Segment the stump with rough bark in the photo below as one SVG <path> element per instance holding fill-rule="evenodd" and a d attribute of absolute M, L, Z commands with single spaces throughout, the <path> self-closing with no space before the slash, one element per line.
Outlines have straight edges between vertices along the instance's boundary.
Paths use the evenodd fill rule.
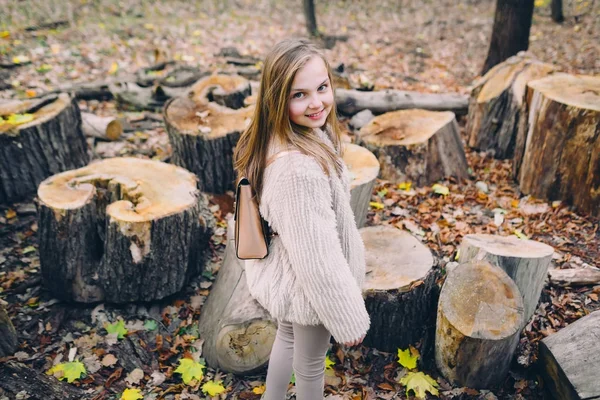
<path fill-rule="evenodd" d="M 460 265 L 448 274 L 440 295 L 437 313 L 435 344 L 435 359 L 438 370 L 450 381 L 458 385 L 474 388 L 487 388 L 497 385 L 505 379 L 518 342 L 523 319 L 523 305 L 522 298 L 516 285 L 504 271 L 486 261 L 482 260 Z"/>
<path fill-rule="evenodd" d="M 194 84 L 191 88 L 189 95 L 192 100 L 197 103 L 205 103 L 213 101 L 225 107 L 233 109 L 239 109 L 245 106 L 244 101 L 252 92 L 250 81 L 243 77 L 236 75 L 211 75 L 200 80 Z"/>
<path fill-rule="evenodd" d="M 354 213 L 356 224 L 359 229 L 365 224 L 372 192 L 374 186 L 379 172 L 379 163 L 374 154 L 362 147 L 351 143 L 346 143 L 343 152 L 343 159 L 348 169 L 350 176 L 350 181 L 351 207 Z"/>
<path fill-rule="evenodd" d="M 14 327 L 2 303 L 0 303 L 0 358 L 8 356 L 13 354 L 16 349 L 18 345 L 17 335 Z"/>
<path fill-rule="evenodd" d="M 381 178 L 392 181 L 410 181 L 420 185 L 426 185 L 446 177 L 453 176 L 460 179 L 468 178 L 466 159 L 454 113 L 450 112 L 439 112 L 415 109 L 397 111 L 384 114 L 373 119 L 362 128 L 357 135 L 357 143 L 372 151 L 379 160 L 381 167 Z"/>
<path fill-rule="evenodd" d="M 259 303 L 251 297 L 246 281 L 244 262 L 236 257 L 233 232 L 235 223 L 233 218 L 228 218 L 227 245 L 222 265 L 207 300 L 202 309 L 199 324 L 199 330 L 201 337 L 205 339 L 203 347 L 203 356 L 211 367 L 238 374 L 248 374 L 260 370 L 267 365 L 277 329 L 276 323 Z"/>
<path fill-rule="evenodd" d="M 53 377 L 49 376 L 44 373 L 28 367 L 21 363 L 13 361 L 7 361 L 0 366 L 0 394 L 8 394 L 12 397 L 4 397 L 14 399 L 49 400 L 78 400 L 86 398 L 86 392 L 82 389 L 72 384 L 60 381 Z"/>
<path fill-rule="evenodd" d="M 528 322 L 537 307 L 554 251 L 552 247 L 542 243 L 530 240 L 523 240 L 513 236 L 502 236 L 483 234 L 469 234 L 463 238 L 459 252 L 459 263 L 465 263 L 471 261 L 485 260 L 503 269 L 516 284 L 523 298 L 524 310 L 524 325 Z"/>
<path fill-rule="evenodd" d="M 13 202 L 35 193 L 40 182 L 52 175 L 69 169 L 78 168 L 87 164 L 89 160 L 86 141 L 82 131 L 80 111 L 75 101 L 65 94 L 41 99 L 0 103 L 0 203 Z"/>
<path fill-rule="evenodd" d="M 560 200 L 585 213 L 600 217 L 600 77 L 562 74 L 555 74 L 548 77 L 528 82 L 526 95 L 528 100 L 524 102 L 526 117 L 520 125 L 514 162 L 514 174 L 518 179 L 520 188 L 523 193 L 550 200 Z M 518 152 L 520 142 L 522 151 Z"/>
<path fill-rule="evenodd" d="M 466 131 L 469 146 L 479 150 L 492 151 L 496 158 L 512 158 L 516 140 L 519 120 L 521 116 L 521 107 L 526 83 L 531 80 L 538 79 L 547 75 L 556 70 L 553 65 L 538 61 L 525 52 L 521 52 L 491 69 L 487 74 L 477 81 L 471 93 L 467 126 Z"/>
<path fill-rule="evenodd" d="M 114 158 L 92 163 L 86 167 L 52 176 L 40 184 L 38 191 L 39 204 L 38 215 L 40 260 L 43 282 L 58 298 L 83 302 L 105 301 L 115 303 L 161 299 L 180 290 L 190 276 L 199 274 L 203 267 L 214 222 L 207 200 L 197 189 L 197 178 L 182 168 L 156 161 L 131 158 Z"/>
<path fill-rule="evenodd" d="M 371 318 L 371 326 L 364 342 L 368 346 L 374 347 L 382 351 L 395 352 L 399 348 L 406 348 L 410 345 L 416 345 L 422 340 L 421 352 L 424 358 L 432 346 L 435 320 L 435 311 L 438 293 L 436 280 L 439 276 L 439 270 L 433 267 L 434 261 L 431 252 L 412 235 L 393 227 L 380 225 L 360 229 L 366 252 L 366 278 L 362 288 L 367 309 Z"/>

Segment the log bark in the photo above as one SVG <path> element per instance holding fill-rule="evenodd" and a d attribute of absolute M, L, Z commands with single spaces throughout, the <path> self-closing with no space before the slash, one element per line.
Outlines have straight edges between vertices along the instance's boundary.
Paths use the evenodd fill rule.
<path fill-rule="evenodd" d="M 538 79 L 547 75 L 556 69 L 553 65 L 540 62 L 534 59 L 528 53 L 522 52 L 517 55 L 511 57 L 493 68 L 483 77 L 476 82 L 470 96 L 469 111 L 466 131 L 469 146 L 479 150 L 492 151 L 495 157 L 501 159 L 513 157 L 521 111 L 522 102 L 526 83 L 531 80 Z"/>
<path fill-rule="evenodd" d="M 464 263 L 472 261 L 486 260 L 493 265 L 501 268 L 516 284 L 522 296 L 524 307 L 524 324 L 526 324 L 533 315 L 538 304 L 554 251 L 552 247 L 542 243 L 530 240 L 524 240 L 511 236 L 503 236 L 483 234 L 469 234 L 463 238 L 459 252 L 459 262 Z"/>
<path fill-rule="evenodd" d="M 563 8 L 563 4 L 562 0 L 552 0 L 551 5 L 551 16 L 553 21 L 558 23 L 562 23 L 564 20 Z"/>
<path fill-rule="evenodd" d="M 82 118 L 82 129 L 85 136 L 106 140 L 114 141 L 119 139 L 123 132 L 123 127 L 121 121 L 113 117 L 102 117 L 94 114 L 82 112 L 81 114 Z"/>
<path fill-rule="evenodd" d="M 65 94 L 60 94 L 55 100 L 36 109 L 28 103 L 27 108 L 33 115 L 33 121 L 20 125 L 14 125 L 0 122 L 0 203 L 13 202 L 24 198 L 35 193 L 40 182 L 49 176 L 69 169 L 81 167 L 87 164 L 89 160 L 86 141 L 81 129 L 81 118 L 79 109 L 75 101 Z M 12 107 L 10 112 L 1 115 L 6 116 L 15 111 Z"/>
<path fill-rule="evenodd" d="M 561 200 L 582 212 L 600 217 L 600 77 L 562 74 L 555 74 L 547 77 L 527 83 L 526 100 L 523 104 L 525 116 L 519 127 L 513 170 L 514 176 L 518 178 L 520 189 L 523 193 L 549 200 Z"/>
<path fill-rule="evenodd" d="M 232 110 L 221 106 L 213 102 L 207 103 L 201 97 L 197 102 L 188 98 L 181 97 L 171 101 L 165 106 L 164 113 L 165 123 L 173 151 L 172 162 L 189 170 L 197 175 L 199 179 L 199 187 L 201 191 L 218 194 L 222 194 L 229 190 L 234 190 L 236 177 L 233 167 L 233 151 L 241 133 L 252 116 L 253 107 L 248 107 L 238 110 Z"/>
<path fill-rule="evenodd" d="M 55 378 L 36 371 L 20 363 L 12 361 L 8 361 L 0 365 L 0 387 L 7 393 L 13 396 L 12 398 L 21 398 L 16 396 L 21 393 L 22 396 L 26 393 L 27 397 L 23 397 L 32 400 L 79 400 L 85 398 L 85 392 L 81 389 L 73 385 L 59 381 Z"/>
<path fill-rule="evenodd" d="M 267 366 L 271 350 L 275 337 L 277 328 L 276 323 L 265 309 L 260 306 L 251 296 L 247 285 L 243 261 L 236 258 L 233 232 L 235 223 L 232 218 L 228 218 L 227 245 L 222 265 L 219 270 L 217 278 L 203 307 L 199 323 L 199 332 L 201 337 L 205 339 L 203 347 L 203 355 L 210 366 L 241 375 L 250 374 L 260 370 Z"/>
<path fill-rule="evenodd" d="M 388 90 L 368 92 L 354 90 L 340 89 L 336 89 L 335 94 L 337 107 L 340 112 L 345 115 L 352 115 L 365 109 L 370 109 L 373 113 L 378 114 L 386 113 L 392 111 L 407 109 L 421 109 L 435 111 L 451 111 L 459 115 L 465 115 L 468 111 L 468 96 L 461 95 L 456 93 L 438 94 L 421 93 L 417 92 L 393 90 Z"/>
<path fill-rule="evenodd" d="M 571 269 L 553 269 L 549 271 L 550 279 L 551 283 L 563 286 L 576 286 L 595 285 L 600 284 L 600 269 L 584 268 L 573 268 Z"/>
<path fill-rule="evenodd" d="M 600 398 L 600 380 L 598 380 L 596 371 L 600 368 L 600 347 L 597 342 L 600 335 L 600 311 L 595 311 L 542 340 L 539 349 L 539 365 L 542 371 L 546 388 L 553 398 L 563 400 L 572 400 L 595 399 Z"/>
<path fill-rule="evenodd" d="M 487 57 L 483 67 L 481 75 L 485 75 L 491 68 L 517 53 L 528 49 L 530 28 L 531 27 L 534 5 L 534 0 L 497 0 L 491 39 Z"/>
<path fill-rule="evenodd" d="M 315 37 L 319 36 L 319 33 L 317 25 L 315 10 L 314 0 L 303 0 L 303 6 L 306 25 L 307 31 L 310 36 Z"/>
<path fill-rule="evenodd" d="M 208 242 L 214 228 L 214 222 L 205 197 L 196 189 L 196 176 L 181 168 L 156 161 L 130 158 L 115 158 L 100 161 L 83 168 L 52 176 L 41 184 L 38 191 L 39 205 L 38 215 L 40 260 L 43 282 L 58 298 L 83 302 L 103 301 L 117 303 L 160 299 L 179 291 L 190 277 L 201 273 L 208 251 Z"/>
<path fill-rule="evenodd" d="M 362 288 L 366 306 L 371 318 L 371 326 L 364 341 L 365 345 L 387 352 L 395 352 L 399 348 L 406 348 L 410 345 L 416 346 L 421 340 L 421 353 L 424 359 L 430 353 L 433 345 L 435 322 L 435 310 L 439 293 L 436 283 L 440 271 L 434 267 L 434 262 L 431 252 L 413 236 L 396 228 L 382 225 L 362 228 L 360 231 L 366 248 L 366 278 Z"/>
<path fill-rule="evenodd" d="M 16 331 L 3 305 L 0 302 L 0 358 L 9 356 L 13 354 L 17 348 L 18 342 Z"/>
<path fill-rule="evenodd" d="M 191 87 L 189 97 L 198 104 L 205 104 L 213 101 L 225 107 L 232 109 L 239 109 L 244 107 L 244 100 L 252 93 L 250 81 L 238 75 L 211 75 L 199 81 Z"/>
<path fill-rule="evenodd" d="M 365 224 L 372 193 L 379 171 L 379 163 L 376 157 L 364 147 L 349 143 L 344 143 L 343 159 L 349 171 L 350 177 L 350 181 L 351 207 L 354 213 L 356 224 L 358 228 L 362 228 Z"/>
<path fill-rule="evenodd" d="M 503 270 L 485 261 L 477 261 L 473 263 L 461 264 L 448 274 L 440 295 L 437 316 L 435 344 L 435 357 L 438 370 L 450 381 L 457 385 L 480 389 L 494 386 L 502 382 L 508 373 L 511 362 L 519 340 L 519 334 L 523 321 L 523 303 L 517 286 Z"/>
<path fill-rule="evenodd" d="M 467 164 L 454 113 L 448 112 L 438 112 L 414 109 L 397 111 L 384 114 L 373 119 L 359 131 L 356 137 L 358 143 L 373 152 L 380 162 L 381 168 L 380 177 L 392 181 L 411 181 L 418 185 L 425 185 L 439 180 L 445 177 L 453 176 L 459 179 L 464 179 L 468 177 Z"/>

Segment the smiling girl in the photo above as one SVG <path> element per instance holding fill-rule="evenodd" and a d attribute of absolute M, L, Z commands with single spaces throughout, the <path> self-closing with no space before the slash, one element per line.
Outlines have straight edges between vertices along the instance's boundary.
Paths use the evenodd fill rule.
<path fill-rule="evenodd" d="M 317 400 L 323 398 L 324 380 L 324 362 L 331 336 L 339 343 L 351 346 L 361 343 L 370 325 L 361 290 L 365 274 L 365 251 L 350 204 L 349 173 L 342 159 L 342 143 L 336 115 L 331 70 L 321 51 L 307 40 L 289 39 L 277 44 L 266 57 L 254 117 L 249 127 L 241 136 L 235 150 L 235 167 L 238 177 L 245 176 L 253 183 L 261 214 L 275 232 L 269 247 L 269 255 L 261 260 L 246 260 L 246 276 L 250 293 L 279 323 L 269 362 L 264 400 L 284 400 L 292 372 L 296 372 L 296 400 Z"/>

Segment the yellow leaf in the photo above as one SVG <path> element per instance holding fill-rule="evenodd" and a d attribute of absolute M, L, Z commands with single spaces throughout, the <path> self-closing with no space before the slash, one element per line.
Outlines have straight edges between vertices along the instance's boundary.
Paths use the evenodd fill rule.
<path fill-rule="evenodd" d="M 27 56 L 23 55 L 20 55 L 13 57 L 12 61 L 14 64 L 18 64 L 25 63 L 29 62 L 30 60 Z"/>
<path fill-rule="evenodd" d="M 325 361 L 325 369 L 333 369 L 332 366 L 335 365 L 335 362 L 330 359 L 329 356 L 330 355 L 327 355 Z"/>
<path fill-rule="evenodd" d="M 253 393 L 256 394 L 264 394 L 265 390 L 266 390 L 266 386 L 264 385 L 259 385 L 261 386 L 254 387 L 252 390 Z"/>
<path fill-rule="evenodd" d="M 378 209 L 383 209 L 384 207 L 385 206 L 381 203 L 377 202 L 371 202 L 369 203 L 371 207 Z"/>
<path fill-rule="evenodd" d="M 128 330 L 125 328 L 123 320 L 119 320 L 116 322 L 111 324 L 107 323 L 105 323 L 105 328 L 107 332 L 107 333 L 111 334 L 113 333 L 117 333 L 117 338 L 120 339 L 124 339 L 124 335 L 128 333 Z"/>
<path fill-rule="evenodd" d="M 514 198 L 511 202 L 511 206 L 514 208 L 517 208 L 519 205 L 519 200 L 515 199 Z"/>
<path fill-rule="evenodd" d="M 35 97 L 37 93 L 36 92 L 35 90 L 31 89 L 27 89 L 25 93 L 27 97 Z"/>
<path fill-rule="evenodd" d="M 414 392 L 416 397 L 420 399 L 426 399 L 426 392 L 428 392 L 435 396 L 437 396 L 439 393 L 437 389 L 438 385 L 436 381 L 428 375 L 427 375 L 422 372 L 409 372 L 400 380 L 400 384 L 406 386 L 407 397 L 411 389 Z"/>
<path fill-rule="evenodd" d="M 403 182 L 398 184 L 398 189 L 406 191 L 409 191 L 411 189 L 412 183 L 410 182 Z"/>
<path fill-rule="evenodd" d="M 143 397 L 139 389 L 136 388 L 132 389 L 129 388 L 125 389 L 121 396 L 120 400 L 136 400 L 143 399 Z"/>
<path fill-rule="evenodd" d="M 202 364 L 193 360 L 185 358 L 181 358 L 179 367 L 173 372 L 181 374 L 183 382 L 188 385 L 194 379 L 200 381 L 203 379 L 203 371 L 206 367 Z"/>
<path fill-rule="evenodd" d="M 215 396 L 222 393 L 226 391 L 222 384 L 222 381 L 215 382 L 211 380 L 211 381 L 206 382 L 202 387 L 202 392 L 209 395 L 210 396 Z"/>
<path fill-rule="evenodd" d="M 413 356 L 411 353 L 410 349 L 403 350 L 399 349 L 398 350 L 398 360 L 399 364 L 408 369 L 412 369 L 416 368 L 417 364 L 418 356 Z"/>
<path fill-rule="evenodd" d="M 529 237 L 521 232 L 521 230 L 515 230 L 514 233 L 519 239 L 529 239 Z"/>
<path fill-rule="evenodd" d="M 13 209 L 10 208 L 6 211 L 5 215 L 7 219 L 11 219 L 15 217 L 16 217 L 17 213 Z"/>
<path fill-rule="evenodd" d="M 12 114 L 10 115 L 9 115 L 5 122 L 13 125 L 17 125 L 24 124 L 33 120 L 34 119 L 33 114 Z"/>
<path fill-rule="evenodd" d="M 75 380 L 80 379 L 81 375 L 86 375 L 86 370 L 84 364 L 79 361 L 75 361 L 73 362 L 60 363 L 54 366 L 47 371 L 47 375 L 53 375 L 60 380 L 67 379 L 67 383 L 71 383 Z"/>
<path fill-rule="evenodd" d="M 10 36 L 10 32 L 8 31 L 0 31 L 0 38 L 9 38 Z"/>
<path fill-rule="evenodd" d="M 438 184 L 434 184 L 432 187 L 433 192 L 437 194 L 446 195 L 450 194 L 449 193 L 449 191 L 448 187 Z"/>
<path fill-rule="evenodd" d="M 119 67 L 117 62 L 113 62 L 108 72 L 110 74 L 115 74 L 118 70 Z"/>

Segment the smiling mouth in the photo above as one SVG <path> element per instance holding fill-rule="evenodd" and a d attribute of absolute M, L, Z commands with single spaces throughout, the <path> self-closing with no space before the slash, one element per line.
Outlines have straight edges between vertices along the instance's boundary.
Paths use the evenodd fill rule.
<path fill-rule="evenodd" d="M 324 109 L 323 109 L 318 112 L 313 114 L 310 114 L 306 115 L 307 117 L 312 118 L 318 117 L 323 113 Z"/>

